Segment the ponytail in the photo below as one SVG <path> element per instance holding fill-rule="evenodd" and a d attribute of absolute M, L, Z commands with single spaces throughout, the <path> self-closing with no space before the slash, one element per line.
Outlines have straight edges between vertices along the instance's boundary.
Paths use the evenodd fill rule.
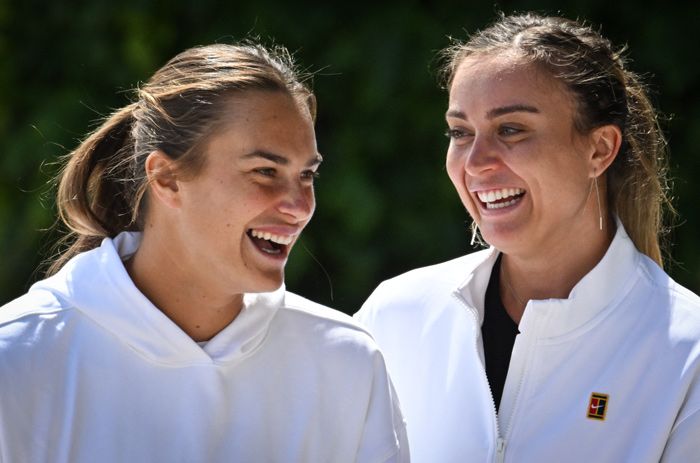
<path fill-rule="evenodd" d="M 628 110 L 624 131 L 624 140 L 618 157 L 608 170 L 609 203 L 614 213 L 618 215 L 631 239 L 639 250 L 663 267 L 664 255 L 661 241 L 666 235 L 664 211 L 673 218 L 675 211 L 668 195 L 669 189 L 667 144 L 659 125 L 657 116 L 642 84 L 634 73 L 624 70 L 625 91 Z"/>
<path fill-rule="evenodd" d="M 47 275 L 53 274 L 71 258 L 81 252 L 97 247 L 105 237 L 113 237 L 121 231 L 132 229 L 137 215 L 133 205 L 135 194 L 129 191 L 129 186 L 123 179 L 130 177 L 122 174 L 126 167 L 124 160 L 129 160 L 133 151 L 133 143 L 131 135 L 133 112 L 138 105 L 134 103 L 114 113 L 76 149 L 69 156 L 69 160 L 59 175 L 58 181 L 57 204 L 59 217 L 69 231 L 61 240 L 58 246 L 62 248 L 68 247 L 48 268 Z"/>

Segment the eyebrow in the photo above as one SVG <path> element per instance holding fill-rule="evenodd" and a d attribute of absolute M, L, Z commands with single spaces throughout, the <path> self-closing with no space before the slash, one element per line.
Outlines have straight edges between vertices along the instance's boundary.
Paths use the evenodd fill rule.
<path fill-rule="evenodd" d="M 515 112 L 520 112 L 537 113 L 541 112 L 536 107 L 527 105 L 519 104 L 514 104 L 516 105 L 511 105 L 492 109 L 487 112 L 486 116 L 489 120 L 503 115 Z"/>
<path fill-rule="evenodd" d="M 249 159 L 260 158 L 265 159 L 280 165 L 287 165 L 290 163 L 289 159 L 281 155 L 265 151 L 260 150 L 256 150 L 243 156 L 242 159 Z M 310 167 L 318 165 L 323 161 L 323 157 L 317 152 L 306 164 L 307 167 Z"/>
<path fill-rule="evenodd" d="M 521 104 L 516 104 L 494 108 L 486 112 L 486 118 L 491 119 L 510 113 L 517 112 L 540 113 L 539 109 L 533 106 Z M 463 119 L 466 119 L 466 115 L 463 111 L 455 110 L 449 110 L 446 114 L 447 117 L 451 117 Z"/>

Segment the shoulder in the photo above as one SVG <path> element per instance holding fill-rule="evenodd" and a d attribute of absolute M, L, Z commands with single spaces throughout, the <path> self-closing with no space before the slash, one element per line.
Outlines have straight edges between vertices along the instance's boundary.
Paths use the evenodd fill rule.
<path fill-rule="evenodd" d="M 443 284 L 449 284 L 453 286 L 460 284 L 464 279 L 478 264 L 483 262 L 492 251 L 488 249 L 482 250 L 440 263 L 414 269 L 387 280 L 383 283 L 387 286 L 407 284 L 415 282 L 431 282 Z"/>
<path fill-rule="evenodd" d="M 24 295 L 0 307 L 0 371 L 4 371 L 8 368 L 18 374 L 26 368 L 35 368 L 45 362 L 46 354 L 57 349 L 59 338 L 65 343 L 69 341 L 67 325 L 72 325 L 75 320 L 74 316 L 77 312 L 71 306 L 49 291 L 32 289 Z"/>
<path fill-rule="evenodd" d="M 695 352 L 700 361 L 700 297 L 678 283 L 653 261 L 642 254 L 639 266 L 642 288 L 632 300 L 639 306 L 645 307 L 649 318 L 646 325 L 651 332 L 656 333 L 661 344 L 666 344 L 670 350 L 683 350 L 690 349 Z"/>
<path fill-rule="evenodd" d="M 640 266 L 643 275 L 651 290 L 660 294 L 665 302 L 662 306 L 667 310 L 686 314 L 689 318 L 688 322 L 693 321 L 700 331 L 700 297 L 674 280 L 661 268 L 653 261 L 646 256 L 642 255 Z"/>
<path fill-rule="evenodd" d="M 693 320 L 698 330 L 699 337 L 700 335 L 700 297 L 673 280 L 671 280 L 671 284 L 669 286 L 669 290 L 671 297 L 671 307 L 675 310 L 683 314 L 686 314 L 688 318 Z"/>
<path fill-rule="evenodd" d="M 39 289 L 33 289 L 1 307 L 0 308 L 0 328 L 17 323 L 28 318 L 45 318 L 48 316 L 58 314 L 70 309 L 69 305 L 63 301 L 56 295 L 50 291 Z"/>
<path fill-rule="evenodd" d="M 284 306 L 277 312 L 275 331 L 276 342 L 281 342 L 289 352 L 299 349 L 306 352 L 307 361 L 327 362 L 360 368 L 364 371 L 372 371 L 383 365 L 383 357 L 372 335 L 361 325 L 351 317 L 343 313 L 312 301 L 290 292 L 286 292 Z"/>
<path fill-rule="evenodd" d="M 331 331 L 340 332 L 359 340 L 371 342 L 371 337 L 367 331 L 351 317 L 339 311 L 317 303 L 291 292 L 287 291 L 285 294 L 284 304 L 282 313 L 288 317 L 294 319 L 296 323 L 302 324 L 315 328 L 321 328 L 326 331 L 333 330 Z"/>
<path fill-rule="evenodd" d="M 444 262 L 411 270 L 407 272 L 387 280 L 383 282 L 378 286 L 378 290 L 385 291 L 393 291 L 413 293 L 416 292 L 421 292 L 427 289 L 435 288 L 439 289 L 446 288 L 453 290 L 462 283 L 469 273 L 480 263 L 484 261 L 489 254 L 491 250 L 483 250 Z"/>
<path fill-rule="evenodd" d="M 415 269 L 381 283 L 369 297 L 354 317 L 367 327 L 384 348 L 387 336 L 396 337 L 406 333 L 422 329 L 437 318 L 452 320 L 455 315 L 463 312 L 463 307 L 453 293 L 476 275 L 493 254 L 493 250 L 486 249 L 438 264 Z"/>
<path fill-rule="evenodd" d="M 371 295 L 363 308 L 374 304 L 383 306 L 392 305 L 404 305 L 408 302 L 415 304 L 423 300 L 434 302 L 441 297 L 449 297 L 481 263 L 485 261 L 493 251 L 486 249 L 434 265 L 414 269 L 380 283 Z"/>

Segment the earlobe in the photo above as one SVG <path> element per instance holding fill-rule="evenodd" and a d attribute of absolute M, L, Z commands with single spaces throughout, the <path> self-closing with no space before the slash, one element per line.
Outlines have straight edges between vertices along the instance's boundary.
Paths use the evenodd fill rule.
<path fill-rule="evenodd" d="M 175 161 L 170 158 L 167 154 L 160 150 L 156 150 L 149 154 L 145 162 L 144 167 L 152 197 L 157 200 L 172 208 L 180 207 L 180 200 L 178 179 L 175 167 Z"/>
<path fill-rule="evenodd" d="M 596 177 L 606 171 L 615 159 L 619 152 L 622 141 L 622 134 L 620 128 L 612 123 L 595 129 L 592 134 L 594 151 L 591 160 L 591 176 Z"/>

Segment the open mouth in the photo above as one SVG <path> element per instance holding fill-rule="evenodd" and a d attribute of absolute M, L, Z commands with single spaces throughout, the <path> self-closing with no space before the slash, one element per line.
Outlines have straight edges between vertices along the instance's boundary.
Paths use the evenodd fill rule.
<path fill-rule="evenodd" d="M 289 246 L 293 240 L 293 236 L 287 235 L 276 235 L 268 232 L 264 232 L 253 229 L 249 229 L 246 233 L 254 244 L 260 251 L 270 255 L 286 255 Z"/>
<path fill-rule="evenodd" d="M 518 188 L 504 188 L 502 189 L 477 192 L 477 195 L 483 206 L 487 209 L 499 209 L 511 206 L 520 201 L 525 194 L 525 190 Z"/>

